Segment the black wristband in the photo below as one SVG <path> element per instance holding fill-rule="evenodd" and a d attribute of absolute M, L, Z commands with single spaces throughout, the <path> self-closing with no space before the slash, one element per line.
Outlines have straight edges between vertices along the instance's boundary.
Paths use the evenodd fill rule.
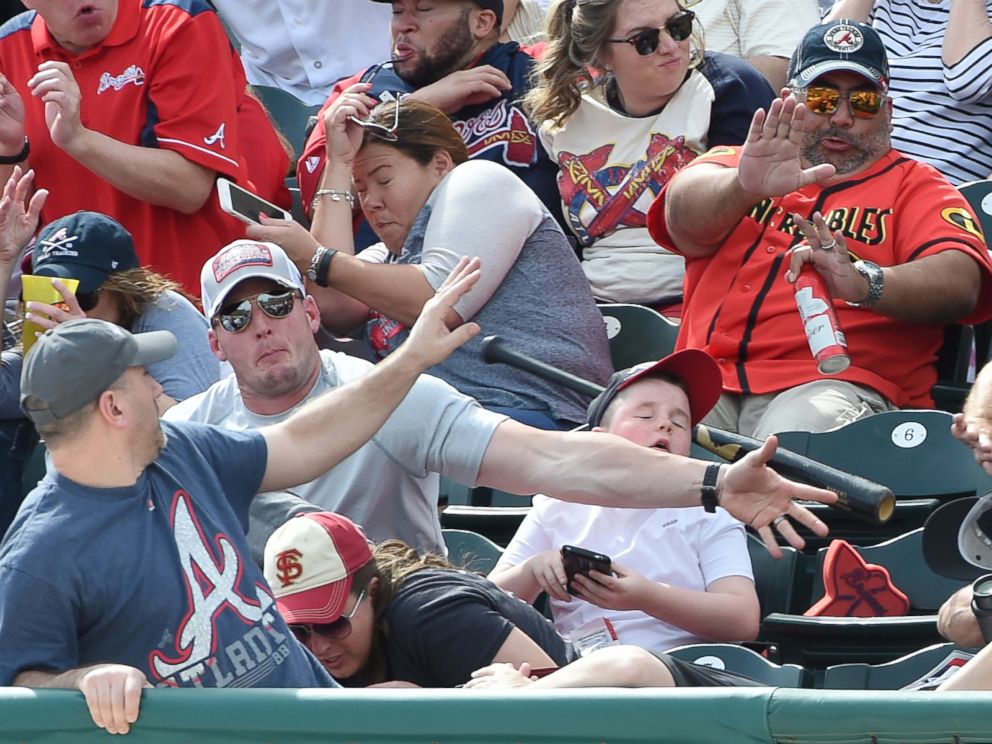
<path fill-rule="evenodd" d="M 316 276 L 315 283 L 322 287 L 329 287 L 328 279 L 329 273 L 329 267 L 332 259 L 337 251 L 334 249 L 325 249 L 319 260 L 315 270 Z"/>
<path fill-rule="evenodd" d="M 985 574 L 974 581 L 972 585 L 973 595 L 971 603 L 971 609 L 976 618 L 981 634 L 986 643 L 992 642 L 992 574 Z"/>
<path fill-rule="evenodd" d="M 0 164 L 5 165 L 15 165 L 22 162 L 27 159 L 30 153 L 30 146 L 28 137 L 25 135 L 23 148 L 18 154 L 11 156 L 4 156 L 0 155 Z"/>
<path fill-rule="evenodd" d="M 711 463 L 706 467 L 701 488 L 701 503 L 707 513 L 715 513 L 718 502 L 718 494 L 717 483 L 721 465 L 718 463 Z"/>

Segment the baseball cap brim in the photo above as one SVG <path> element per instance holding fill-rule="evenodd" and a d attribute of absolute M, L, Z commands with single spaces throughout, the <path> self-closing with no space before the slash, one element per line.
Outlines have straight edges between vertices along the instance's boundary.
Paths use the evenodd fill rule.
<path fill-rule="evenodd" d="M 618 393 L 643 378 L 663 373 L 672 375 L 685 386 L 690 406 L 691 426 L 697 424 L 713 407 L 719 399 L 723 389 L 721 372 L 714 360 L 704 351 L 696 349 L 686 349 L 667 356 L 657 362 L 636 367 L 616 373 L 611 378 L 605 390 L 591 402 L 588 411 L 588 421 L 591 426 L 599 425 L 606 410 Z"/>
<path fill-rule="evenodd" d="M 136 345 L 136 349 L 133 361 L 129 366 L 147 366 L 170 358 L 175 354 L 178 344 L 176 336 L 170 331 L 161 330 L 138 333 L 133 335 Z"/>
<path fill-rule="evenodd" d="M 286 594 L 276 599 L 277 608 L 287 623 L 314 624 L 330 623 L 342 616 L 353 582 L 353 573 L 335 582 L 292 594 Z"/>
<path fill-rule="evenodd" d="M 807 86 L 823 75 L 833 72 L 842 71 L 849 71 L 861 76 L 880 88 L 886 88 L 885 80 L 878 73 L 863 65 L 850 60 L 837 59 L 820 62 L 797 73 L 792 82 L 802 87 Z"/>
<path fill-rule="evenodd" d="M 28 272 L 38 276 L 45 276 L 63 279 L 76 279 L 80 282 L 76 292 L 87 293 L 96 292 L 107 278 L 107 274 L 91 267 L 75 264 L 71 267 L 53 262 L 47 262 Z"/>
<path fill-rule="evenodd" d="M 992 569 L 976 566 L 964 559 L 958 547 L 960 530 L 971 510 L 980 500 L 976 497 L 968 497 L 955 500 L 942 505 L 929 515 L 925 523 L 922 538 L 922 548 L 925 561 L 934 572 L 949 578 L 969 581 L 987 573 Z"/>

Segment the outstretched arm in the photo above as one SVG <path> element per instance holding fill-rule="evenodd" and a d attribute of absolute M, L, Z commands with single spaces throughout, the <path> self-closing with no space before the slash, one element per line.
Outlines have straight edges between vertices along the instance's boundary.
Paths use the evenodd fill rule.
<path fill-rule="evenodd" d="M 702 164 L 685 169 L 674 177 L 666 192 L 665 217 L 669 232 L 679 251 L 690 258 L 712 255 L 747 212 L 764 198 L 785 195 L 811 183 L 828 183 L 835 173 L 834 165 L 823 164 L 803 169 L 800 152 L 807 112 L 805 105 L 799 103 L 784 89 L 781 97 L 773 101 L 768 111 L 756 110 L 737 168 L 726 168 L 716 164 Z"/>
<path fill-rule="evenodd" d="M 267 441 L 268 451 L 266 470 L 259 491 L 268 491 L 288 488 L 312 480 L 338 463 L 370 439 L 405 396 L 421 372 L 445 359 L 452 351 L 478 333 L 480 326 L 471 322 L 449 331 L 444 319 L 453 306 L 479 279 L 478 259 L 462 259 L 436 296 L 428 302 L 405 343 L 392 355 L 359 380 L 326 393 L 281 423 L 261 430 Z"/>
<path fill-rule="evenodd" d="M 699 506 L 704 473 L 708 463 L 636 445 L 624 439 L 604 432 L 547 432 L 508 419 L 498 426 L 485 453 L 476 483 L 519 494 L 543 493 L 565 501 L 627 507 L 662 507 Z M 721 466 L 719 502 L 733 517 L 758 530 L 773 556 L 781 556 L 769 524 L 782 513 L 804 524 L 818 535 L 826 535 L 826 525 L 795 500 L 812 500 L 829 504 L 836 501 L 835 493 L 786 480 L 766 465 L 778 445 L 776 437 L 769 437 L 762 447 L 733 464 Z M 794 546 L 801 548 L 805 543 L 787 521 L 779 523 L 779 532 Z"/>

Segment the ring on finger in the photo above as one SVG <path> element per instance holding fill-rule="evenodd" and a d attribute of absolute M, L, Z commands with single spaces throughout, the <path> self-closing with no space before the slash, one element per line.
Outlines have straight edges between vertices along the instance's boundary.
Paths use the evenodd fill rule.
<path fill-rule="evenodd" d="M 785 514 L 782 514 L 772 520 L 771 524 L 777 529 L 782 523 L 787 521 L 787 518 Z"/>
<path fill-rule="evenodd" d="M 819 248 L 823 250 L 830 250 L 837 246 L 837 241 L 832 239 L 829 243 L 820 245 Z"/>

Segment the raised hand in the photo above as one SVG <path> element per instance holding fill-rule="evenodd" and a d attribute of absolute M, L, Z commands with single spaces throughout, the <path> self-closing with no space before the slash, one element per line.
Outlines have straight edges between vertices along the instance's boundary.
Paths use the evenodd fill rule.
<path fill-rule="evenodd" d="M 453 309 L 458 300 L 470 291 L 480 277 L 480 259 L 462 257 L 433 297 L 425 303 L 417 320 L 399 351 L 408 357 L 417 359 L 421 369 L 426 369 L 444 360 L 457 348 L 479 333 L 481 327 L 475 322 L 464 323 L 450 330 L 445 320 L 454 314 Z"/>
<path fill-rule="evenodd" d="M 370 83 L 357 83 L 346 88 L 324 113 L 322 119 L 326 138 L 325 151 L 328 162 L 339 162 L 349 164 L 353 162 L 361 146 L 363 135 L 363 128 L 353 121 L 353 117 L 363 121 L 368 119 L 378 101 L 367 93 L 372 87 Z"/>
<path fill-rule="evenodd" d="M 738 169 L 738 180 L 744 191 L 759 197 L 780 196 L 790 193 L 814 182 L 824 184 L 837 172 L 832 164 L 823 164 L 803 169 L 800 152 L 803 140 L 805 119 L 808 114 L 806 107 L 790 95 L 774 100 L 766 113 L 762 108 L 755 112 L 746 141 L 742 149 Z"/>
<path fill-rule="evenodd" d="M 831 491 L 797 483 L 783 478 L 766 464 L 777 449 L 777 439 L 774 435 L 767 438 L 761 448 L 753 451 L 737 462 L 723 468 L 719 503 L 734 517 L 757 530 L 773 556 L 780 558 L 782 554 L 777 545 L 770 526 L 774 519 L 780 534 L 793 546 L 800 549 L 806 544 L 787 520 L 776 520 L 781 516 L 786 516 L 803 524 L 816 534 L 822 536 L 827 534 L 827 527 L 821 520 L 794 500 L 810 500 L 832 505 L 837 499 L 837 495 Z"/>
<path fill-rule="evenodd" d="M 24 172 L 20 166 L 15 166 L 3 190 L 3 194 L 0 200 L 0 265 L 10 265 L 17 261 L 37 227 L 41 210 L 49 192 L 42 188 L 28 198 L 33 186 L 34 170 Z"/>
<path fill-rule="evenodd" d="M 447 75 L 437 82 L 419 89 L 410 95 L 411 99 L 420 100 L 435 106 L 446 114 L 453 114 L 465 106 L 483 103 L 498 98 L 513 88 L 505 73 L 489 65 L 482 65 L 465 70 L 460 70 Z"/>
<path fill-rule="evenodd" d="M 68 64 L 64 62 L 47 61 L 40 64 L 37 72 L 28 82 L 32 95 L 41 99 L 45 104 L 45 118 L 53 143 L 64 150 L 70 151 L 80 135 L 86 131 L 82 124 L 80 117 L 81 92 Z"/>
<path fill-rule="evenodd" d="M 25 111 L 23 101 L 19 93 L 6 77 L 0 74 L 0 154 L 12 156 L 20 152 L 23 147 L 25 134 L 24 125 Z"/>

